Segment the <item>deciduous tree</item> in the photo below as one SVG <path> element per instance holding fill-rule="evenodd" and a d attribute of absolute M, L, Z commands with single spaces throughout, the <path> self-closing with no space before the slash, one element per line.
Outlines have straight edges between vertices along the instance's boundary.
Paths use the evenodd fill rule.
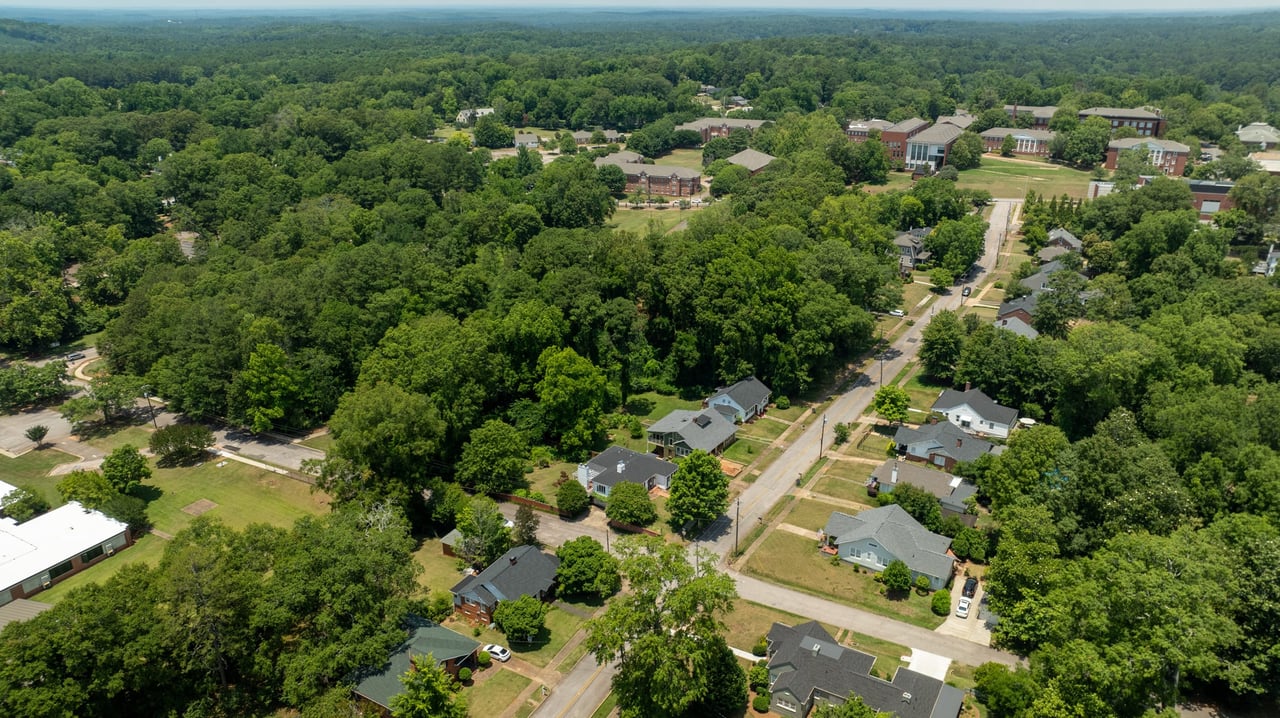
<path fill-rule="evenodd" d="M 658 519 L 657 512 L 645 488 L 640 484 L 625 481 L 617 483 L 610 492 L 606 509 L 606 516 L 613 521 L 640 526 L 647 526 Z"/>
<path fill-rule="evenodd" d="M 143 482 L 151 478 L 152 473 L 146 458 L 134 446 L 127 444 L 116 448 L 111 454 L 104 458 L 102 465 L 102 474 L 118 493 L 129 494 Z"/>
<path fill-rule="evenodd" d="M 599 542 L 590 537 L 583 536 L 564 543 L 555 553 L 561 561 L 557 574 L 557 584 L 560 591 L 567 595 L 595 595 L 605 599 L 617 592 L 621 586 L 618 560 L 606 552 Z"/>
<path fill-rule="evenodd" d="M 531 643 L 545 627 L 547 605 L 536 597 L 531 595 L 523 595 L 517 599 L 500 601 L 493 615 L 494 621 L 502 632 L 512 640 Z"/>
<path fill-rule="evenodd" d="M 463 696 L 455 695 L 456 682 L 437 662 L 429 652 L 424 656 L 414 656 L 412 668 L 401 677 L 402 691 L 392 698 L 392 715 L 396 718 L 466 718 L 468 714 L 466 701 Z"/>
<path fill-rule="evenodd" d="M 905 421 L 908 416 L 908 409 L 910 402 L 910 395 L 901 387 L 890 385 L 886 385 L 877 390 L 873 398 L 872 408 L 882 419 L 891 423 L 900 423 Z"/>
<path fill-rule="evenodd" d="M 695 450 L 681 461 L 679 467 L 670 479 L 667 509 L 670 513 L 673 526 L 680 527 L 688 526 L 696 530 L 716 520 L 728 507 L 728 477 L 722 472 L 718 458 L 701 450 Z"/>
<path fill-rule="evenodd" d="M 109 481 L 100 473 L 96 471 L 74 470 L 57 484 L 57 489 L 64 501 L 76 501 L 90 509 L 97 509 L 117 493 Z"/>
<path fill-rule="evenodd" d="M 571 478 L 561 484 L 556 493 L 556 504 L 559 510 L 569 516 L 577 516 L 588 509 L 591 503 L 590 498 L 585 489 L 579 482 Z"/>
<path fill-rule="evenodd" d="M 501 556 L 511 547 L 511 537 L 505 518 L 494 501 L 484 496 L 475 496 L 458 514 L 457 529 L 463 535 L 458 547 L 459 556 L 471 564 L 488 565 Z"/>
<path fill-rule="evenodd" d="M 470 432 L 470 440 L 463 446 L 462 454 L 457 466 L 457 478 L 459 482 L 483 493 L 508 493 L 517 488 L 523 483 L 523 474 L 529 452 L 527 439 L 522 432 L 501 420 L 491 419 Z"/>

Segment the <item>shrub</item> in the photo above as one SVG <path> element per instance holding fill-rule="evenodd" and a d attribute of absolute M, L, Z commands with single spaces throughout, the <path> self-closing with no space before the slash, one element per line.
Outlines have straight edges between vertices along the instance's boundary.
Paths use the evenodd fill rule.
<path fill-rule="evenodd" d="M 577 516 L 587 510 L 590 504 L 590 498 L 584 488 L 575 480 L 568 480 L 561 484 L 556 493 L 556 500 L 557 506 L 561 511 L 570 516 Z"/>
<path fill-rule="evenodd" d="M 487 668 L 491 666 L 492 662 L 492 656 L 486 651 L 481 650 L 477 655 L 477 663 L 482 668 Z"/>
<path fill-rule="evenodd" d="M 929 591 L 930 585 L 929 579 L 923 575 L 917 577 L 915 584 L 915 588 L 920 595 L 925 595 Z"/>
<path fill-rule="evenodd" d="M 648 526 L 657 520 L 658 514 L 644 486 L 636 483 L 625 482 L 615 485 L 610 494 L 606 515 L 611 520 L 638 526 Z"/>
<path fill-rule="evenodd" d="M 473 637 L 478 637 L 480 636 L 482 632 L 481 628 L 477 626 L 473 628 L 472 633 L 473 633 Z"/>
<path fill-rule="evenodd" d="M 770 698 L 768 694 L 759 694 L 752 700 L 752 709 L 759 713 L 765 713 L 769 711 L 770 705 Z"/>
<path fill-rule="evenodd" d="M 931 609 L 934 614 L 941 616 L 945 616 L 950 613 L 951 597 L 949 590 L 942 589 L 934 593 L 931 602 Z"/>
<path fill-rule="evenodd" d="M 837 445 L 843 445 L 849 440 L 851 432 L 851 427 L 846 423 L 836 423 L 833 430 L 834 438 L 834 443 Z"/>
<path fill-rule="evenodd" d="M 633 416 L 630 419 L 628 423 L 630 438 L 635 439 L 640 439 L 645 437 L 645 431 L 643 426 L 638 418 Z"/>
<path fill-rule="evenodd" d="M 889 563 L 887 567 L 880 574 L 884 584 L 889 591 L 900 593 L 908 591 L 911 587 L 912 583 L 910 576 L 910 570 L 905 563 L 900 560 L 895 559 Z"/>
<path fill-rule="evenodd" d="M 166 465 L 192 463 L 202 458 L 207 450 L 214 442 L 213 433 L 207 428 L 197 424 L 177 424 L 161 428 L 152 434 L 149 444 L 152 451 L 159 459 L 159 463 Z"/>
<path fill-rule="evenodd" d="M 757 693 L 767 693 L 769 685 L 769 673 L 767 665 L 767 661 L 762 660 L 748 670 L 748 682 L 751 690 Z"/>
<path fill-rule="evenodd" d="M 453 614 L 454 608 L 453 599 L 450 593 L 443 591 L 432 592 L 426 611 L 428 618 L 438 623 L 443 621 Z"/>
<path fill-rule="evenodd" d="M 777 409 L 784 410 L 789 409 L 791 404 L 789 398 L 786 396 L 779 396 L 775 401 L 775 405 Z"/>
<path fill-rule="evenodd" d="M 767 638 L 763 636 L 753 645 L 751 653 L 755 656 L 762 657 L 767 656 Z"/>
<path fill-rule="evenodd" d="M 460 682 L 465 683 L 470 682 L 472 675 L 472 671 L 468 668 L 464 667 L 459 670 L 458 674 L 458 678 Z"/>

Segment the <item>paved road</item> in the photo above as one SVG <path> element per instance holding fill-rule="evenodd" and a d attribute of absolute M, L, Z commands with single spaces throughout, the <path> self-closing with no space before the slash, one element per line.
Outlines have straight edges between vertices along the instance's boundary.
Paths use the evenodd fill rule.
<path fill-rule="evenodd" d="M 220 428 L 214 430 L 215 446 L 242 456 L 299 472 L 305 459 L 324 459 L 325 452 L 313 448 L 275 439 L 265 435 L 256 435 L 244 430 Z"/>
<path fill-rule="evenodd" d="M 611 691 L 611 681 L 616 672 L 613 665 L 600 666 L 590 654 L 579 661 L 570 673 L 552 690 L 548 696 L 531 715 L 531 718 L 578 718 L 591 715 L 600 705 Z"/>
<path fill-rule="evenodd" d="M 709 527 L 694 544 L 727 558 L 733 549 L 735 538 L 732 514 L 738 514 L 740 530 L 744 533 L 759 522 L 768 510 L 787 493 L 819 457 L 819 449 L 829 447 L 832 437 L 827 428 L 841 422 L 857 422 L 869 406 L 878 387 L 877 377 L 894 377 L 917 355 L 922 332 L 929 316 L 917 317 L 914 326 L 909 327 L 895 343 L 882 353 L 882 365 L 859 378 L 852 388 L 833 402 L 822 418 L 809 417 L 810 427 L 794 440 L 791 446 L 740 495 L 740 506 L 730 508 L 730 515 Z M 975 286 L 996 264 L 1000 247 L 1020 200 L 995 199 L 983 255 L 968 278 L 967 286 Z M 938 309 L 956 309 L 966 303 L 960 288 L 954 288 L 934 302 L 932 312 Z"/>

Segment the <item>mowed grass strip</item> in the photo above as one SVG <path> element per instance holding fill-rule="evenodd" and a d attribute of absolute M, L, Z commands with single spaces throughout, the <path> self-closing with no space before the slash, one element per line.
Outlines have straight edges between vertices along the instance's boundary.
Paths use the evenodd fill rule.
<path fill-rule="evenodd" d="M 831 557 L 818 551 L 815 540 L 776 530 L 758 546 L 745 568 L 748 574 L 837 602 L 907 622 L 931 630 L 943 622 L 945 618 L 934 616 L 930 610 L 930 596 L 918 596 L 914 591 L 902 599 L 890 600 L 881 595 L 882 585 L 874 581 L 871 573 L 854 571 L 851 565 L 842 561 L 832 566 Z"/>
<path fill-rule="evenodd" d="M 64 476 L 48 476 L 49 471 L 58 465 L 78 461 L 77 457 L 55 449 L 44 449 L 29 452 L 16 458 L 0 457 L 0 476 L 5 482 L 17 486 L 27 486 L 39 492 L 54 507 L 64 504 L 56 489 L 56 485 Z"/>
<path fill-rule="evenodd" d="M 867 494 L 865 485 L 875 467 L 868 464 L 849 462 L 835 462 L 812 489 L 813 493 L 849 501 L 854 501 L 874 508 L 878 503 Z"/>
<path fill-rule="evenodd" d="M 800 499 L 783 520 L 783 522 L 806 529 L 816 531 L 823 528 L 827 523 L 832 513 L 838 511 L 846 513 L 853 513 L 850 509 L 838 505 L 810 499 Z"/>
<path fill-rule="evenodd" d="M 1029 189 L 1047 197 L 1065 194 L 1078 199 L 1086 197 L 1091 173 L 1062 166 L 1032 161 L 1004 159 L 990 155 L 983 155 L 980 167 L 960 172 L 956 188 L 987 190 L 996 198 L 1023 198 Z"/>
<path fill-rule="evenodd" d="M 517 699 L 522 691 L 530 685 L 531 679 L 509 670 L 497 669 L 497 674 L 486 676 L 473 687 L 465 690 L 463 694 L 468 702 L 468 715 L 478 718 L 487 718 L 500 715 Z M 487 670 L 492 671 L 501 664 L 496 662 Z"/>
<path fill-rule="evenodd" d="M 730 646 L 750 652 L 756 641 L 767 634 L 774 622 L 794 626 L 807 622 L 811 619 L 742 599 L 734 600 L 733 609 L 723 617 L 727 627 L 726 640 Z M 821 624 L 834 637 L 839 629 L 826 624 Z"/>

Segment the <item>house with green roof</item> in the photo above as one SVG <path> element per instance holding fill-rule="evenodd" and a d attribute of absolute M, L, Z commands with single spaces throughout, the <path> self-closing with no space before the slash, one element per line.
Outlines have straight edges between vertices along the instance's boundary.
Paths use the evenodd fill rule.
<path fill-rule="evenodd" d="M 456 678 L 462 667 L 475 668 L 480 644 L 471 638 L 457 633 L 432 622 L 418 619 L 410 636 L 392 652 L 384 664 L 366 669 L 356 676 L 356 685 L 354 692 L 358 701 L 382 715 L 390 716 L 392 699 L 403 691 L 401 677 L 411 670 L 414 658 L 421 660 L 429 655 L 435 663 Z"/>

